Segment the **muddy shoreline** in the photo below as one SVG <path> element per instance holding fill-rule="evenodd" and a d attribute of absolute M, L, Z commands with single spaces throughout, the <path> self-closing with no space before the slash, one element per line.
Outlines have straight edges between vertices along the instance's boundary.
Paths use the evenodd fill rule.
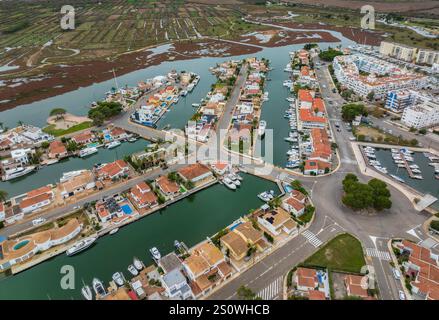
<path fill-rule="evenodd" d="M 141 69 L 160 64 L 166 61 L 172 61 L 187 60 L 202 57 L 222 57 L 252 54 L 260 51 L 265 47 L 276 47 L 294 44 L 303 44 L 311 42 L 336 42 L 341 41 L 329 33 L 322 31 L 305 31 L 301 32 L 283 31 L 279 29 L 274 29 L 277 33 L 282 32 L 286 35 L 280 38 L 278 34 L 265 43 L 251 36 L 238 39 L 241 43 L 209 39 L 173 43 L 167 52 L 154 54 L 150 49 L 120 55 L 113 60 L 91 60 L 81 64 L 67 65 L 49 65 L 41 68 L 41 73 L 24 81 L 4 80 L 0 81 L 0 112 L 55 96 L 113 78 L 113 70 L 119 76 Z M 341 32 L 345 37 L 360 43 L 376 45 L 380 43 L 382 36 L 351 28 L 344 28 L 326 25 L 291 23 L 277 24 L 294 28 L 313 29 L 327 29 Z"/>

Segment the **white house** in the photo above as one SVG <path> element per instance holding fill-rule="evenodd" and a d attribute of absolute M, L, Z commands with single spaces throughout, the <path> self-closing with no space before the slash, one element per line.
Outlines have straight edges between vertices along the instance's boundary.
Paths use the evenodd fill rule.
<path fill-rule="evenodd" d="M 283 200 L 282 205 L 283 208 L 288 212 L 293 214 L 297 217 L 298 217 L 304 214 L 305 205 L 296 199 L 292 197 L 288 197 L 287 199 Z"/>
<path fill-rule="evenodd" d="M 187 282 L 186 278 L 179 269 L 175 269 L 167 273 L 161 277 L 161 281 L 166 291 L 166 295 L 171 299 L 180 299 L 184 300 L 189 299 L 194 299 L 194 296 L 190 287 Z"/>

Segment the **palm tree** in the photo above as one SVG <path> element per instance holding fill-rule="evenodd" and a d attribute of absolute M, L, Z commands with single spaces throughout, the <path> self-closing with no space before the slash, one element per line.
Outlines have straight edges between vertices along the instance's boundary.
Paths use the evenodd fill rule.
<path fill-rule="evenodd" d="M 18 126 L 23 126 L 23 121 L 20 120 L 17 122 Z"/>
<path fill-rule="evenodd" d="M 8 193 L 6 191 L 0 190 L 0 202 L 2 202 L 6 201 L 7 197 L 8 197 Z"/>

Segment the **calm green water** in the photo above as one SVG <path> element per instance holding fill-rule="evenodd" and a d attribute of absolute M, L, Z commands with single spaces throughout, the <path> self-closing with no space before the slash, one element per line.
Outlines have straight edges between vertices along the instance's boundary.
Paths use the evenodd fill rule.
<path fill-rule="evenodd" d="M 99 239 L 95 246 L 84 252 L 72 257 L 61 255 L 14 276 L 5 278 L 0 280 L 0 299 L 82 299 L 80 292 L 83 282 L 90 284 L 94 276 L 106 282 L 110 281 L 113 273 L 121 270 L 128 279 L 129 273 L 126 269 L 128 265 L 132 263 L 132 257 L 136 256 L 146 263 L 151 263 L 148 249 L 156 245 L 163 255 L 173 250 L 173 240 L 183 241 L 190 247 L 228 225 L 251 209 L 256 208 L 263 204 L 256 196 L 261 191 L 277 188 L 274 183 L 248 175 L 243 175 L 244 179 L 238 191 L 231 191 L 224 186 L 219 184 L 213 186 L 170 206 L 166 209 L 144 218 L 121 229 L 117 234 Z M 59 285 L 61 277 L 60 270 L 63 265 L 71 265 L 75 268 L 76 290 L 62 290 Z"/>
<path fill-rule="evenodd" d="M 148 251 L 153 246 L 157 246 L 163 254 L 172 250 L 174 239 L 183 240 L 189 247 L 228 225 L 236 219 L 262 204 L 256 195 L 266 189 L 275 189 L 275 184 L 250 176 L 246 175 L 242 187 L 235 193 L 218 184 L 195 195 L 195 197 L 183 200 L 158 213 L 152 215 L 123 228 L 115 235 L 101 238 L 94 247 L 74 257 L 58 256 L 18 275 L 0 280 L 0 299 L 58 299 L 81 298 L 80 291 L 83 281 L 90 284 L 93 277 L 97 277 L 104 281 L 108 282 L 115 271 L 122 271 L 128 276 L 126 268 L 132 261 L 132 256 L 137 256 L 147 263 L 151 262 Z M 118 77 L 119 86 L 135 86 L 139 81 L 159 75 L 166 75 L 171 69 L 193 71 L 201 76 L 201 81 L 187 97 L 180 100 L 158 123 L 159 129 L 169 124 L 174 128 L 182 128 L 193 113 L 192 103 L 197 102 L 206 95 L 215 79 L 208 69 L 218 63 L 231 59 L 232 57 L 202 58 L 192 60 L 167 62 Z M 275 128 L 274 135 L 275 139 L 274 164 L 284 165 L 288 144 L 282 139 L 289 133 L 288 123 L 282 116 L 289 103 L 285 99 L 289 94 L 282 84 L 288 75 L 283 70 L 289 59 L 288 52 L 302 48 L 303 44 L 276 48 L 267 48 L 253 55 L 237 56 L 232 58 L 238 60 L 250 56 L 264 57 L 270 60 L 271 66 L 276 68 L 267 75 L 272 81 L 267 82 L 266 89 L 269 93 L 270 100 L 263 105 L 262 119 L 266 120 L 269 128 Z M 46 125 L 46 118 L 53 107 L 63 107 L 69 112 L 79 115 L 86 115 L 91 102 L 102 99 L 107 91 L 115 86 L 113 79 L 50 98 L 18 107 L 0 113 L 1 120 L 5 126 L 13 127 L 20 121 L 42 127 Z M 45 168 L 31 176 L 15 181 L 0 184 L 0 189 L 4 189 L 11 195 L 20 194 L 39 186 L 58 181 L 62 172 L 90 167 L 95 163 L 112 161 L 125 155 L 142 149 L 147 143 L 139 141 L 135 144 L 124 144 L 115 150 L 101 150 L 98 154 L 86 159 L 73 159 Z M 76 290 L 60 290 L 60 267 L 67 264 L 74 266 L 76 271 Z M 337 32 L 329 32 L 341 40 L 343 46 L 354 44 Z M 320 47 L 335 46 L 339 43 L 321 43 Z M 157 52 L 167 50 L 167 46 L 156 48 Z"/>
<path fill-rule="evenodd" d="M 99 148 L 99 152 L 88 157 L 84 158 L 69 158 L 49 166 L 45 166 L 31 174 L 9 181 L 0 182 L 0 190 L 7 190 L 9 197 L 19 195 L 44 185 L 57 183 L 62 176 L 63 173 L 76 170 L 87 169 L 91 169 L 94 164 L 100 163 L 111 162 L 138 151 L 145 149 L 148 144 L 146 140 L 140 139 L 133 143 L 124 142 L 118 147 L 111 149 Z"/>

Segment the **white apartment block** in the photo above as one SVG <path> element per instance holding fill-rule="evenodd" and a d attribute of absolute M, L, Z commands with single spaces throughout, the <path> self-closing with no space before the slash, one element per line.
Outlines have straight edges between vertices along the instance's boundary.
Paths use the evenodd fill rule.
<path fill-rule="evenodd" d="M 401 60 L 412 63 L 423 64 L 432 66 L 436 63 L 439 63 L 439 51 L 435 51 L 431 50 L 412 47 L 392 42 L 382 41 L 380 45 L 379 53 L 383 55 L 392 57 Z"/>
<path fill-rule="evenodd" d="M 401 120 L 402 122 L 409 127 L 412 127 L 417 129 L 429 127 L 439 124 L 439 101 L 438 100 L 434 101 L 431 101 L 416 105 L 405 108 Z"/>
<path fill-rule="evenodd" d="M 400 89 L 420 89 L 426 86 L 428 78 L 421 74 L 406 71 L 391 63 L 371 57 L 360 54 L 353 54 L 355 55 L 336 56 L 333 61 L 334 73 L 340 84 L 352 90 L 361 97 L 365 98 L 369 93 L 374 92 L 375 99 L 382 99 L 387 95 L 388 91 Z"/>

